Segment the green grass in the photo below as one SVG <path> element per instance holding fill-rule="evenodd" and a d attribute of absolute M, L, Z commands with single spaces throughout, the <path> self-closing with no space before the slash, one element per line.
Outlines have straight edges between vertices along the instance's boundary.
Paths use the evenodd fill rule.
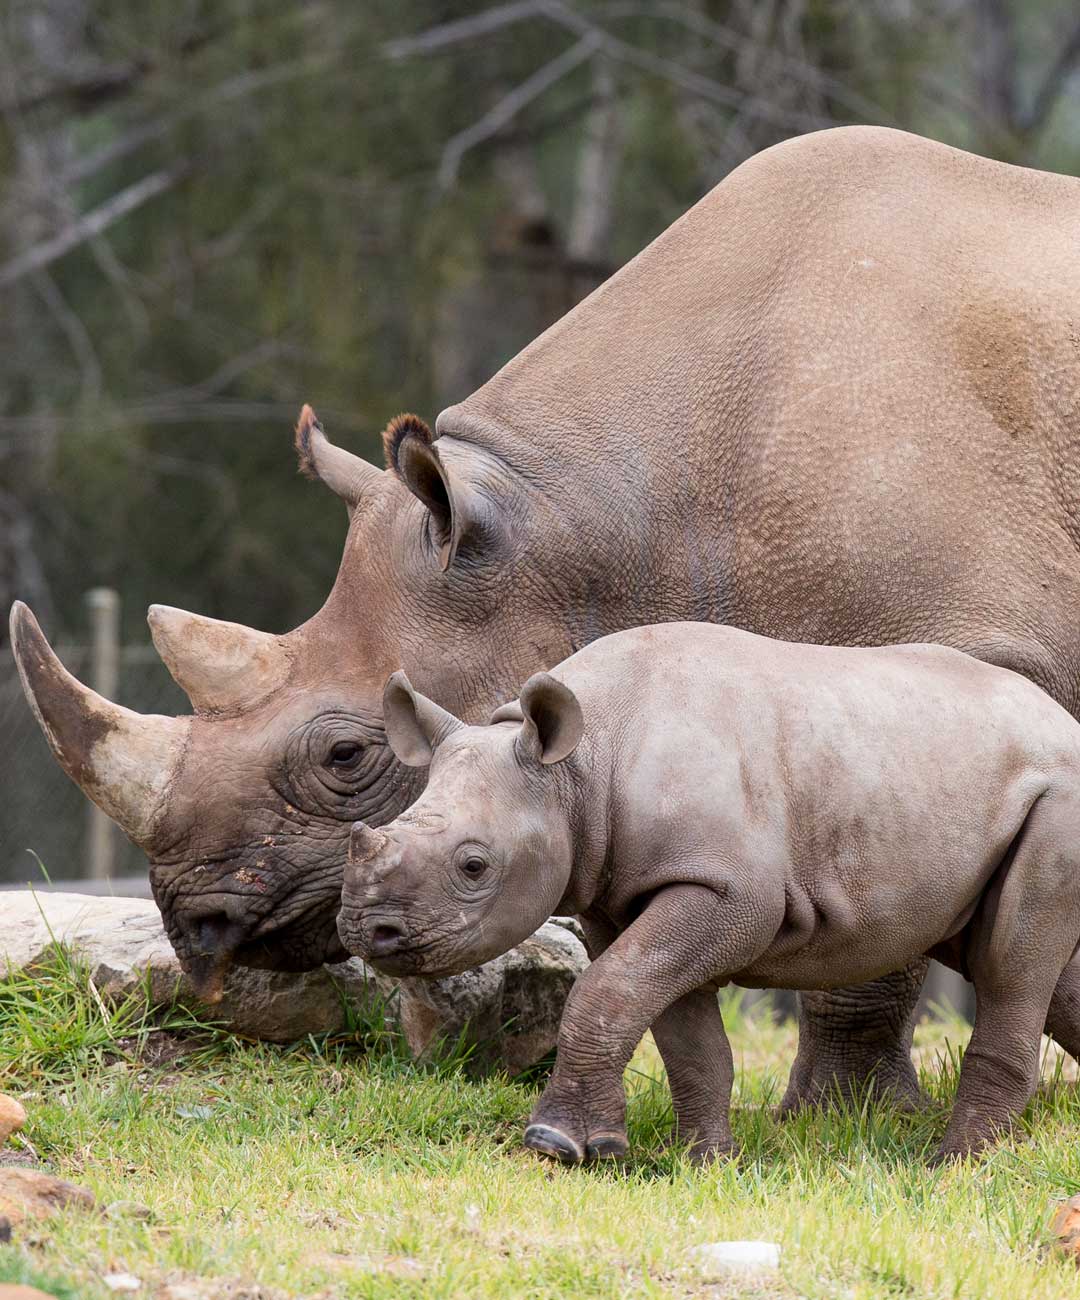
<path fill-rule="evenodd" d="M 458 1056 L 426 1071 L 407 1064 L 396 1041 L 370 1020 L 336 1041 L 310 1041 L 291 1050 L 238 1042 L 175 1016 L 166 1033 L 134 1002 L 114 1010 L 97 1000 L 84 974 L 60 956 L 41 978 L 0 980 L 0 1090 L 26 1095 L 29 1144 L 57 1172 L 89 1187 L 103 1204 L 134 1201 L 150 1208 L 148 1220 L 120 1205 L 107 1216 L 59 1215 L 0 1250 L 0 1281 L 27 1281 L 68 1300 L 111 1296 L 101 1279 L 110 1270 L 134 1273 L 153 1297 L 169 1282 L 184 1282 L 206 1297 L 478 1297 L 617 1296 L 1006 1297 L 1074 1297 L 1080 1289 L 1076 1268 L 1046 1251 L 1051 1202 L 1080 1190 L 1080 1099 L 1057 1063 L 1019 1133 L 980 1164 L 929 1171 L 924 1158 L 943 1129 L 965 1031 L 958 1022 L 923 1026 L 917 1039 L 931 1107 L 914 1118 L 867 1105 L 779 1122 L 771 1115 L 794 1050 L 794 1030 L 745 1016 L 736 998 L 724 1005 L 739 1067 L 734 1128 L 745 1149 L 742 1160 L 699 1172 L 666 1146 L 671 1110 L 655 1052 L 647 1039 L 628 1074 L 633 1160 L 621 1169 L 566 1170 L 540 1162 L 520 1148 L 520 1135 L 538 1085 L 502 1079 L 470 1081 Z M 686 1250 L 696 1243 L 743 1237 L 775 1239 L 783 1245 L 782 1273 L 769 1281 L 706 1283 L 686 1265 Z M 191 1054 L 152 1064 L 182 1030 Z"/>

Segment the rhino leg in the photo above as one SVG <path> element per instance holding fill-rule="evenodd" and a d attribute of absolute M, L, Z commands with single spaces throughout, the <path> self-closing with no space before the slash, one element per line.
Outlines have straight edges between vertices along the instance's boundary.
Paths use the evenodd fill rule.
<path fill-rule="evenodd" d="M 799 1047 L 780 1108 L 782 1116 L 809 1106 L 818 1106 L 833 1098 L 848 1100 L 870 1092 L 906 1109 L 918 1108 L 923 1100 L 910 1054 L 916 1008 L 929 960 L 921 957 L 902 970 L 863 985 L 824 992 L 809 992 L 800 994 Z"/>
<path fill-rule="evenodd" d="M 734 1154 L 735 1146 L 730 1127 L 729 1111 L 733 1077 L 732 1054 L 720 1014 L 715 986 L 706 985 L 684 996 L 669 1007 L 652 1025 L 652 1033 L 662 1056 L 671 1090 L 675 1117 L 675 1136 L 681 1142 L 690 1142 L 689 1156 L 696 1163 Z"/>
<path fill-rule="evenodd" d="M 637 919 L 580 976 L 568 999 L 561 1023 L 555 1069 L 525 1132 L 525 1145 L 567 1163 L 623 1156 L 627 1150 L 623 1072 L 644 1032 L 663 1018 L 663 1013 L 712 980 L 744 967 L 767 944 L 769 919 L 754 898 L 744 897 L 734 885 L 724 894 L 697 885 L 679 884 L 660 890 Z M 701 1008 L 697 1006 L 689 1021 L 701 1033 Z M 706 1106 L 695 1089 L 696 1106 Z"/>
<path fill-rule="evenodd" d="M 1012 1124 L 1030 1100 L 1037 1086 L 1040 1040 L 1058 984 L 1075 953 L 1080 925 L 1080 891 L 1076 886 L 1075 846 L 1080 830 L 1080 798 L 1051 788 L 1029 814 L 1010 865 L 1000 871 L 981 901 L 969 929 L 965 952 L 976 994 L 976 1015 L 972 1036 L 964 1056 L 955 1102 L 937 1160 L 976 1153 Z"/>
<path fill-rule="evenodd" d="M 1054 991 L 1047 1016 L 1045 1030 L 1067 1053 L 1080 1060 L 1080 949 L 1073 956 L 1060 978 Z"/>

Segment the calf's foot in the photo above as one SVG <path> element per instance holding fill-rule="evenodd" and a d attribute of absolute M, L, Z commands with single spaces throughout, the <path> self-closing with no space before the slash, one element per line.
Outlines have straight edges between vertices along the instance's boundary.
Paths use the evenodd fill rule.
<path fill-rule="evenodd" d="M 868 1093 L 906 1111 L 921 1109 L 924 1099 L 910 1055 L 915 1012 L 928 962 L 922 957 L 903 970 L 858 987 L 800 994 L 799 1047 L 779 1111 L 782 1117 L 808 1107 L 818 1107 L 834 1100 L 851 1101 Z"/>
<path fill-rule="evenodd" d="M 591 1101 L 575 1089 L 559 1089 L 554 1078 L 535 1108 L 524 1133 L 524 1145 L 542 1155 L 568 1164 L 624 1158 L 629 1150 L 625 1127 L 625 1098 L 620 1085 L 618 1095 L 602 1100 Z"/>

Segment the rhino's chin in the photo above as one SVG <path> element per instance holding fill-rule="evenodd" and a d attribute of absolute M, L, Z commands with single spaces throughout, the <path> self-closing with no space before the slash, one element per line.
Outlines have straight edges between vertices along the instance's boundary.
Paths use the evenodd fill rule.
<path fill-rule="evenodd" d="M 324 922 L 290 925 L 250 938 L 231 936 L 232 941 L 210 951 L 197 951 L 182 941 L 174 944 L 186 976 L 200 998 L 213 1005 L 221 999 L 229 971 L 232 967 L 289 973 L 300 973 L 347 960 L 349 956 L 337 935 L 336 914 L 330 912 Z"/>
<path fill-rule="evenodd" d="M 273 935 L 243 944 L 232 955 L 233 964 L 250 969 L 289 972 L 301 972 L 313 969 L 324 964 L 333 964 L 347 960 L 349 956 L 337 937 L 335 929 L 331 929 L 320 946 L 301 951 L 292 945 L 284 945 L 277 941 Z M 301 936 L 305 942 L 310 942 L 311 935 Z"/>
<path fill-rule="evenodd" d="M 426 977 L 430 974 L 425 968 L 421 954 L 405 950 L 388 955 L 365 957 L 366 962 L 380 973 L 395 977 L 415 976 Z"/>

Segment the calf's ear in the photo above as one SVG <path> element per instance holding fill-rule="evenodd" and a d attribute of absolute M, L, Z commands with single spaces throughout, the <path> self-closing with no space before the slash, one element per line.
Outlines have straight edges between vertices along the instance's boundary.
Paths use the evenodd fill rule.
<path fill-rule="evenodd" d="M 406 765 L 420 767 L 428 765 L 436 748 L 453 732 L 463 727 L 464 723 L 413 688 L 404 672 L 399 670 L 392 675 L 384 688 L 383 699 L 384 724 L 391 747 L 396 757 Z"/>
<path fill-rule="evenodd" d="M 472 533 L 479 533 L 485 509 L 482 499 L 447 463 L 427 425 L 416 416 L 402 415 L 395 418 L 384 432 L 383 438 L 388 463 L 411 493 L 425 505 L 429 512 L 432 537 L 437 547 L 440 567 L 444 572 L 451 565 L 463 540 Z"/>
<path fill-rule="evenodd" d="M 522 728 L 516 743 L 519 755 L 546 765 L 557 763 L 569 756 L 580 742 L 584 727 L 582 711 L 576 696 L 569 688 L 548 674 L 541 672 L 530 677 L 520 693 L 519 702 L 523 719 Z"/>

